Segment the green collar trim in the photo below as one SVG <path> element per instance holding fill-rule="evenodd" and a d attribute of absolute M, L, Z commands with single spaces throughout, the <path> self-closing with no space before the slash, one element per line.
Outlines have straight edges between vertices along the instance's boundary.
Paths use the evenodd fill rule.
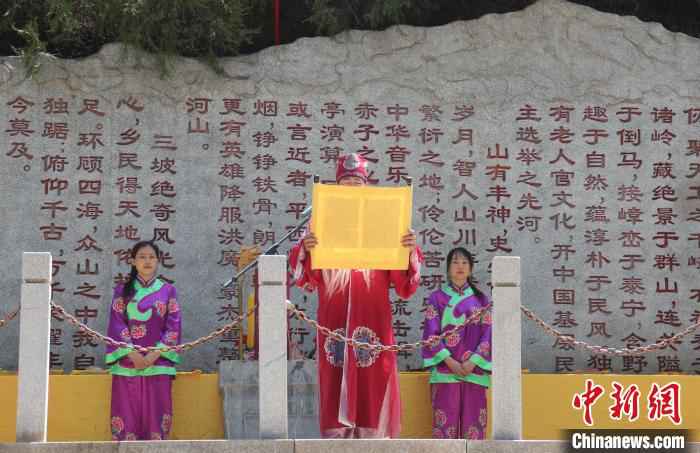
<path fill-rule="evenodd" d="M 144 322 L 149 320 L 152 315 L 152 307 L 143 312 L 139 311 L 138 304 L 143 298 L 160 290 L 164 284 L 162 280 L 157 279 L 149 286 L 144 288 L 137 279 L 134 284 L 136 291 L 132 301 L 127 304 L 127 315 L 130 320 L 136 320 Z"/>
<path fill-rule="evenodd" d="M 447 294 L 451 297 L 450 302 L 451 305 L 456 297 L 461 300 L 469 297 L 474 294 L 472 287 L 468 286 L 463 294 L 461 295 L 454 290 L 451 285 L 447 284 L 443 284 L 441 288 L 443 292 Z"/>
<path fill-rule="evenodd" d="M 449 284 L 445 284 L 442 288 L 443 291 L 450 296 L 450 300 L 444 310 L 441 320 L 441 326 L 443 329 L 450 325 L 456 326 L 464 324 L 466 320 L 466 315 L 464 314 L 458 317 L 455 315 L 454 311 L 459 302 L 473 295 L 473 291 L 471 287 L 468 287 L 466 291 L 461 295 L 452 289 Z"/>
<path fill-rule="evenodd" d="M 165 283 L 157 277 L 156 279 L 151 285 L 147 287 L 143 287 L 137 279 L 134 286 L 136 290 L 135 297 L 134 295 L 134 300 L 139 301 L 144 297 L 160 290 Z"/>

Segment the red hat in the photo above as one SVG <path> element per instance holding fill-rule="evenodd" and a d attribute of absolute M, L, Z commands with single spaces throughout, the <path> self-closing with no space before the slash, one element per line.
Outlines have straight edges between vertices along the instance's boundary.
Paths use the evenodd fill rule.
<path fill-rule="evenodd" d="M 356 153 L 352 153 L 339 158 L 336 172 L 336 181 L 339 182 L 343 177 L 350 176 L 356 176 L 362 178 L 365 184 L 368 180 L 368 172 L 367 165 L 368 163 L 366 159 Z"/>

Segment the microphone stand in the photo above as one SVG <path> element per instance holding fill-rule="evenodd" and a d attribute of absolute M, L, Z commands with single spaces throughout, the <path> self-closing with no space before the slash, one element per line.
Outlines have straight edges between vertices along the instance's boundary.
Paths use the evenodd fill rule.
<path fill-rule="evenodd" d="M 277 248 L 292 235 L 304 227 L 311 217 L 311 211 L 291 230 L 280 239 L 263 252 L 258 256 L 267 255 L 276 252 Z M 258 257 L 234 275 L 233 277 L 223 284 L 223 288 L 229 287 L 243 275 L 258 264 Z M 318 175 L 314 175 L 314 183 L 318 183 L 320 179 Z"/>
<path fill-rule="evenodd" d="M 287 239 L 293 234 L 300 230 L 311 219 L 311 213 L 304 218 L 291 230 L 280 239 L 263 252 L 259 256 L 271 254 Z M 256 266 L 259 258 L 258 257 L 238 272 L 233 277 L 223 284 L 223 288 L 229 287 L 243 275 Z"/>

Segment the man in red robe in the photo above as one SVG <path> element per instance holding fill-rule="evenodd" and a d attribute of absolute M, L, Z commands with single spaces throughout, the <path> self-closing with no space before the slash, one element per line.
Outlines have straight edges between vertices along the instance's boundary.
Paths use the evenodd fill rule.
<path fill-rule="evenodd" d="M 320 433 L 325 438 L 394 438 L 400 435 L 400 396 L 396 353 L 354 348 L 317 332 L 317 355 L 320 396 Z M 390 304 L 389 291 L 392 286 L 399 297 L 410 298 L 419 285 L 422 254 L 416 243 L 416 235 L 411 230 L 400 239 L 402 245 L 411 249 L 408 270 L 312 270 L 310 250 L 319 242 L 311 231 L 290 251 L 290 262 L 297 285 L 309 291 L 317 290 L 319 299 L 317 317 L 320 324 L 345 336 L 367 343 L 389 345 L 395 343 L 392 327 L 392 309 Z M 367 161 L 356 153 L 339 158 L 336 176 L 338 184 L 356 186 L 366 185 L 368 176 Z"/>

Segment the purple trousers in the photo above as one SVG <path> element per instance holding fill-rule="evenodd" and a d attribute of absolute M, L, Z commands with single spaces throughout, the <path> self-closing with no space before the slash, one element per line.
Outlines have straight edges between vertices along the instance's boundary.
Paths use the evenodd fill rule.
<path fill-rule="evenodd" d="M 459 383 L 437 383 L 431 384 L 431 390 L 433 413 L 433 437 L 448 439 L 484 439 L 487 421 L 486 387 L 467 382 Z"/>
<path fill-rule="evenodd" d="M 112 440 L 116 441 L 131 440 L 164 440 L 168 437 L 172 424 L 172 399 L 171 395 L 172 377 L 168 375 L 160 375 L 144 377 L 129 377 L 113 375 L 112 380 L 111 415 L 111 424 Z"/>

